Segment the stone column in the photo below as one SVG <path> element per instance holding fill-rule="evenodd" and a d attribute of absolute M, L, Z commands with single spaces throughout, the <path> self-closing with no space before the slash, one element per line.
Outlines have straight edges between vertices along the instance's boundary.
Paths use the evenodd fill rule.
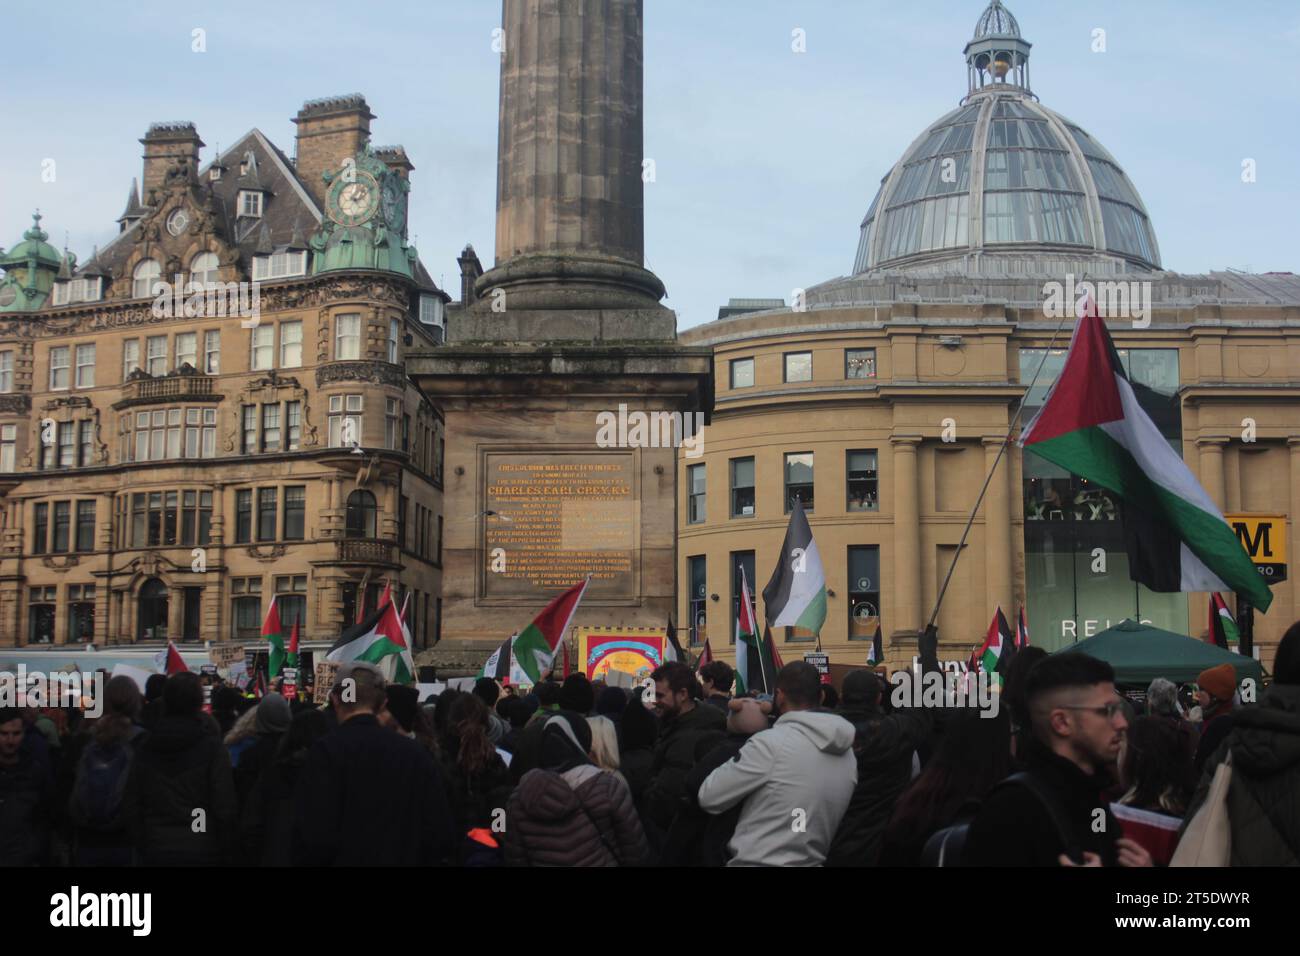
<path fill-rule="evenodd" d="M 480 299 L 498 287 L 509 293 L 509 308 L 566 308 L 581 300 L 585 308 L 647 307 L 664 296 L 663 284 L 643 267 L 644 226 L 643 139 L 643 0 L 505 0 L 503 12 L 504 47 L 500 83 L 496 267 L 478 280 L 475 292 Z"/>
<path fill-rule="evenodd" d="M 210 524 L 210 547 L 215 550 L 220 549 L 224 542 L 224 504 L 225 486 L 220 483 L 214 483 L 211 488 L 213 496 Z"/>
<path fill-rule="evenodd" d="M 894 566 L 895 584 L 893 590 L 895 608 L 881 610 L 884 615 L 891 615 L 894 623 L 891 633 L 918 634 L 923 627 L 921 603 L 921 570 L 918 486 L 916 456 L 921 437 L 892 437 L 894 480 Z"/>
<path fill-rule="evenodd" d="M 1229 439 L 1221 437 L 1197 438 L 1199 457 L 1199 467 L 1201 483 L 1210 497 L 1220 509 L 1226 511 L 1225 478 L 1223 454 Z"/>
<path fill-rule="evenodd" d="M 1015 619 L 1012 604 L 1012 546 L 1009 472 L 1011 467 L 1010 453 L 1003 453 L 1000 462 L 998 457 L 1005 436 L 983 438 L 986 474 L 997 464 L 997 470 L 990 481 L 984 502 L 986 563 L 986 586 L 988 594 L 986 613 L 990 618 L 996 607 L 1001 607 L 1009 620 Z"/>

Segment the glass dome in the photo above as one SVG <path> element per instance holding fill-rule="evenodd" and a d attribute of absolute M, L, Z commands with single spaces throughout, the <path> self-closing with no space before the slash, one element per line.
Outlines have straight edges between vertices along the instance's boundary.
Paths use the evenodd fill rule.
<path fill-rule="evenodd" d="M 962 105 L 928 127 L 887 174 L 863 221 L 853 272 L 931 264 L 936 260 L 977 255 L 1024 257 L 1044 252 L 1103 257 L 1125 266 L 1153 270 L 1161 268 L 1157 241 L 1141 198 L 1116 160 L 1078 125 L 1040 104 L 1027 87 L 1028 44 L 1016 38 L 1014 49 L 1003 55 L 995 42 L 984 42 L 979 31 L 1003 31 L 998 40 L 1019 36 L 1019 29 L 1009 11 L 994 0 L 977 25 L 976 39 L 966 46 L 972 89 Z M 999 57 L 1012 69 L 999 68 Z"/>

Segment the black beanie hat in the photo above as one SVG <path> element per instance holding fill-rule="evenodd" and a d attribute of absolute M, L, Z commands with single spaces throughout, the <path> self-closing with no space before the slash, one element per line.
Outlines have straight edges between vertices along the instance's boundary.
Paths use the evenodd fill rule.
<path fill-rule="evenodd" d="M 564 681 L 560 691 L 558 703 L 561 709 L 584 715 L 591 713 L 595 702 L 594 690 L 591 683 L 583 674 L 576 673 L 568 676 Z"/>
<path fill-rule="evenodd" d="M 386 688 L 388 709 L 405 732 L 410 733 L 414 725 L 418 703 L 418 690 L 413 687 L 389 684 Z"/>

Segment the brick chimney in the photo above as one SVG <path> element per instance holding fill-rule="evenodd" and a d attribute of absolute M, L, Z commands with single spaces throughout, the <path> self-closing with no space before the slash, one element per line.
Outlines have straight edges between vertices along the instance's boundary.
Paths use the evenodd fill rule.
<path fill-rule="evenodd" d="M 472 245 L 468 243 L 457 260 L 461 271 L 461 305 L 467 307 L 476 300 L 475 289 L 475 282 L 483 273 L 482 265 Z"/>
<path fill-rule="evenodd" d="M 192 176 L 196 176 L 199 162 L 199 151 L 204 146 L 193 122 L 164 122 L 151 124 L 144 138 L 140 140 L 144 147 L 144 158 L 141 202 L 150 204 L 150 191 L 161 189 L 168 169 L 180 160 L 186 163 Z"/>
<path fill-rule="evenodd" d="M 363 94 L 353 94 L 306 101 L 293 121 L 298 127 L 296 137 L 296 169 L 299 179 L 319 205 L 323 207 L 326 190 L 322 177 L 323 172 L 339 170 L 346 159 L 355 155 L 370 138 L 370 121 L 376 118 L 369 110 Z"/>
<path fill-rule="evenodd" d="M 373 149 L 374 155 L 383 162 L 399 177 L 409 181 L 410 173 L 414 168 L 403 146 L 399 145 L 378 146 Z"/>

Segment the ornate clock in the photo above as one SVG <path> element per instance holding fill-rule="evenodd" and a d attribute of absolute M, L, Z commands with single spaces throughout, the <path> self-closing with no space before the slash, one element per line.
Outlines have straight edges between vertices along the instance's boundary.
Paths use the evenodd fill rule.
<path fill-rule="evenodd" d="M 370 173 L 357 169 L 351 177 L 340 177 L 335 180 L 328 195 L 327 210 L 330 218 L 342 225 L 355 226 L 368 222 L 378 211 L 381 200 L 380 186 Z"/>

